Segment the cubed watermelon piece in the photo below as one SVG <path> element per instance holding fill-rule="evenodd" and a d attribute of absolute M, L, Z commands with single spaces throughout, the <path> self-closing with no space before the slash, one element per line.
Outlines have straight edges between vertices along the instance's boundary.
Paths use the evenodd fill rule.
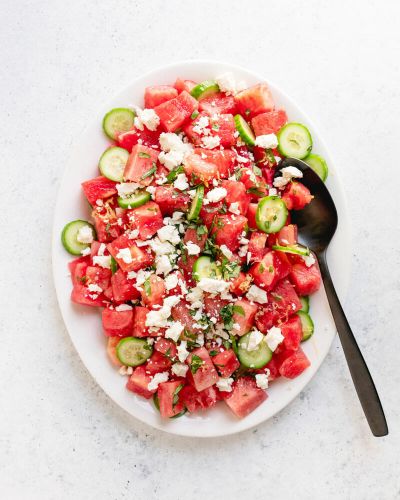
<path fill-rule="evenodd" d="M 256 263 L 250 268 L 249 272 L 253 277 L 255 284 L 265 290 L 268 291 L 273 289 L 278 281 L 288 276 L 290 269 L 290 264 L 286 256 L 282 252 L 270 251 L 264 255 L 261 261 Z"/>
<path fill-rule="evenodd" d="M 102 176 L 97 177 L 89 180 L 82 183 L 81 185 L 85 195 L 88 201 L 91 205 L 95 205 L 97 200 L 103 200 L 111 197 L 117 194 L 116 182 L 110 180 Z"/>
<path fill-rule="evenodd" d="M 119 342 L 122 339 L 119 337 L 108 337 L 107 342 L 107 354 L 112 364 L 119 367 L 123 365 L 122 364 L 118 358 L 116 354 L 116 347 Z"/>
<path fill-rule="evenodd" d="M 282 198 L 286 205 L 289 210 L 300 210 L 304 208 L 308 204 L 312 201 L 313 197 L 310 192 L 308 188 L 299 182 L 292 182 L 288 184 L 283 193 Z"/>
<path fill-rule="evenodd" d="M 190 385 L 186 385 L 179 394 L 179 396 L 187 410 L 192 413 L 199 410 L 205 410 L 214 406 L 217 402 L 217 393 L 215 387 L 210 387 L 201 391 L 197 391 L 194 387 Z"/>
<path fill-rule="evenodd" d="M 177 380 L 175 381 L 164 382 L 159 384 L 157 394 L 159 403 L 160 413 L 163 418 L 170 418 L 180 413 L 184 409 L 184 405 L 182 399 L 179 394 L 180 393 L 179 389 L 182 385 L 182 381 Z M 173 402 L 176 400 L 175 396 L 179 396 L 177 402 Z"/>
<path fill-rule="evenodd" d="M 145 307 L 139 306 L 134 306 L 133 308 L 134 324 L 132 334 L 132 336 L 139 338 L 150 336 L 154 336 L 159 335 L 155 333 L 150 334 L 145 324 L 147 315 L 149 311 L 149 309 Z"/>
<path fill-rule="evenodd" d="M 236 105 L 240 114 L 245 118 L 249 119 L 261 113 L 270 111 L 274 109 L 274 102 L 269 88 L 267 84 L 263 84 L 261 83 L 246 89 L 238 93 L 235 97 Z"/>
<path fill-rule="evenodd" d="M 309 295 L 315 292 L 320 288 L 321 282 L 321 275 L 318 266 L 315 264 L 309 267 L 307 267 L 305 263 L 298 262 L 292 266 L 289 276 L 289 278 L 299 296 Z"/>
<path fill-rule="evenodd" d="M 260 114 L 259 114 L 252 119 L 251 122 L 254 132 L 256 136 L 265 135 L 278 132 L 282 126 L 286 124 L 288 119 L 285 111 L 281 109 L 279 110 L 275 110 Z"/>
<path fill-rule="evenodd" d="M 267 251 L 266 246 L 268 235 L 265 233 L 259 231 L 251 232 L 251 235 L 248 247 L 248 251 L 251 255 L 250 262 L 261 262 L 265 255 Z"/>
<path fill-rule="evenodd" d="M 145 240 L 154 236 L 159 229 L 163 226 L 163 217 L 159 205 L 153 201 L 149 201 L 143 205 L 134 209 L 128 210 L 126 211 L 126 215 L 132 230 L 138 230 L 140 239 Z"/>
<path fill-rule="evenodd" d="M 111 277 L 111 281 L 113 296 L 113 300 L 118 303 L 126 302 L 126 301 L 138 299 L 140 297 L 140 293 L 134 285 L 134 280 L 128 278 L 126 273 L 122 269 L 118 269 Z"/>
<path fill-rule="evenodd" d="M 184 80 L 180 78 L 178 78 L 174 84 L 174 88 L 180 93 L 184 91 L 190 93 L 193 88 L 197 85 L 197 83 L 191 80 Z"/>
<path fill-rule="evenodd" d="M 187 359 L 187 362 L 190 368 L 187 376 L 198 392 L 201 391 L 214 385 L 218 380 L 218 374 L 215 368 L 207 350 L 205 347 L 200 347 L 191 352 L 191 353 Z"/>
<path fill-rule="evenodd" d="M 229 209 L 231 204 L 234 203 L 233 210 L 237 209 L 241 215 L 246 215 L 250 202 L 251 197 L 246 191 L 244 184 L 240 182 L 231 180 L 223 180 L 222 183 L 222 187 L 226 189 L 227 193 L 226 197 L 224 199 Z"/>
<path fill-rule="evenodd" d="M 234 327 L 234 334 L 241 336 L 249 332 L 254 324 L 256 314 L 258 310 L 258 305 L 251 303 L 245 299 L 238 299 L 234 304 L 234 313 L 232 319 L 235 326 L 235 324 L 239 325 L 239 328 Z"/>
<path fill-rule="evenodd" d="M 124 170 L 124 179 L 127 181 L 132 181 L 140 184 L 143 186 L 147 186 L 151 184 L 154 174 L 156 171 L 158 156 L 158 152 L 152 148 L 141 144 L 137 144 L 133 147 Z"/>
<path fill-rule="evenodd" d="M 132 374 L 127 381 L 126 388 L 131 391 L 149 400 L 156 391 L 157 390 L 149 390 L 148 385 L 152 379 L 151 375 L 147 373 L 144 365 L 135 368 Z"/>
<path fill-rule="evenodd" d="M 279 373 L 286 378 L 292 379 L 297 377 L 306 369 L 310 366 L 310 362 L 303 350 L 300 348 L 294 352 L 283 361 L 279 368 Z"/>
<path fill-rule="evenodd" d="M 117 262 L 120 268 L 125 272 L 132 271 L 137 271 L 140 269 L 150 266 L 154 261 L 154 257 L 148 247 L 143 247 L 139 248 L 134 241 L 130 239 L 128 235 L 125 234 L 120 236 L 112 242 L 107 245 L 107 249 Z M 129 253 L 125 250 L 128 249 Z"/>
<path fill-rule="evenodd" d="M 233 349 L 228 349 L 212 357 L 212 360 L 220 375 L 224 378 L 228 378 L 240 367 L 240 363 Z"/>
<path fill-rule="evenodd" d="M 154 109 L 160 119 L 160 123 L 163 129 L 164 129 L 168 132 L 174 132 L 183 126 L 185 122 L 189 119 L 192 114 L 198 107 L 198 101 L 191 96 L 188 92 L 184 90 L 176 97 L 155 107 Z"/>
<path fill-rule="evenodd" d="M 263 390 L 257 387 L 255 379 L 250 377 L 240 377 L 233 385 L 233 391 L 226 396 L 224 401 L 235 415 L 240 418 L 243 418 L 256 409 L 261 403 L 267 399 L 267 393 Z"/>
<path fill-rule="evenodd" d="M 178 96 L 178 91 L 174 87 L 167 85 L 159 85 L 157 86 L 152 86 L 146 87 L 145 91 L 144 100 L 145 108 L 153 108 Z"/>
<path fill-rule="evenodd" d="M 282 345 L 282 347 L 288 350 L 296 351 L 299 347 L 303 336 L 302 327 L 301 321 L 298 315 L 294 315 L 284 323 L 280 325 L 281 331 L 284 338 L 283 343 L 277 348 L 280 349 Z"/>
<path fill-rule="evenodd" d="M 214 218 L 214 226 L 211 232 L 211 234 L 215 235 L 215 243 L 220 246 L 225 244 L 233 253 L 239 248 L 241 236 L 245 230 L 247 225 L 247 218 L 242 215 L 225 214 L 227 215 L 216 215 Z"/>
<path fill-rule="evenodd" d="M 199 103 L 199 109 L 209 114 L 210 116 L 214 114 L 230 114 L 234 115 L 237 112 L 235 100 L 233 96 L 227 96 L 225 93 L 219 92 L 203 99 Z"/>
<path fill-rule="evenodd" d="M 173 212 L 178 211 L 187 212 L 190 201 L 190 196 L 186 193 L 180 191 L 176 189 L 171 185 L 166 186 L 157 186 L 155 193 L 155 200 L 157 204 L 158 204 L 163 215 L 172 215 Z"/>
<path fill-rule="evenodd" d="M 103 326 L 104 334 L 109 337 L 124 337 L 131 336 L 133 328 L 133 310 L 119 311 L 114 309 L 104 308 L 102 314 L 102 322 Z"/>
<path fill-rule="evenodd" d="M 164 298 L 166 294 L 166 289 L 165 284 L 163 279 L 153 274 L 150 277 L 146 286 L 142 286 L 143 290 L 141 291 L 141 295 L 143 304 L 147 307 L 152 308 L 156 305 L 162 305 Z"/>

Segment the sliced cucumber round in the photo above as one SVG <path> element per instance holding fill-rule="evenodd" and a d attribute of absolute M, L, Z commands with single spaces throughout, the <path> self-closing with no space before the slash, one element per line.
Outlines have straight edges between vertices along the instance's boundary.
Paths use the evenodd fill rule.
<path fill-rule="evenodd" d="M 100 158 L 99 163 L 99 169 L 102 175 L 107 178 L 113 181 L 118 182 L 122 182 L 123 178 L 124 170 L 129 157 L 129 152 L 125 149 L 118 147 L 110 147 L 104 152 Z"/>
<path fill-rule="evenodd" d="M 277 135 L 279 143 L 278 148 L 279 152 L 285 156 L 301 159 L 305 158 L 311 151 L 312 147 L 312 138 L 308 129 L 302 124 L 292 122 L 287 124 L 280 129 Z"/>
<path fill-rule="evenodd" d="M 285 203 L 279 196 L 268 196 L 261 199 L 258 204 L 256 212 L 256 223 L 259 229 L 267 233 L 276 233 L 285 225 L 288 215 L 288 211 Z"/>
<path fill-rule="evenodd" d="M 304 160 L 318 175 L 321 179 L 325 182 L 328 176 L 328 168 L 327 164 L 325 160 L 322 156 L 316 154 L 310 153 Z"/>
<path fill-rule="evenodd" d="M 136 208 L 148 202 L 151 198 L 150 192 L 145 191 L 140 191 L 133 194 L 123 198 L 119 196 L 117 200 L 118 204 L 121 208 L 127 209 Z"/>
<path fill-rule="evenodd" d="M 195 262 L 193 266 L 193 270 L 192 274 L 194 279 L 199 282 L 203 278 L 218 278 L 221 274 L 220 270 L 215 262 L 207 255 L 201 255 Z"/>
<path fill-rule="evenodd" d="M 260 342 L 255 350 L 249 351 L 247 349 L 248 344 L 250 336 L 252 332 L 249 332 L 242 337 L 239 341 L 238 346 L 238 356 L 239 360 L 244 367 L 250 368 L 259 369 L 264 367 L 271 359 L 273 354 L 271 350 L 268 346 L 266 342 L 262 341 Z"/>
<path fill-rule="evenodd" d="M 132 129 L 134 122 L 135 114 L 133 110 L 126 108 L 115 108 L 111 110 L 104 116 L 102 125 L 105 133 L 110 139 L 115 140 L 118 134 Z"/>
<path fill-rule="evenodd" d="M 119 341 L 116 347 L 116 353 L 118 358 L 123 365 L 128 366 L 138 366 L 144 364 L 151 355 L 153 351 L 152 346 L 148 344 L 146 340 L 133 337 L 125 337 Z"/>
<path fill-rule="evenodd" d="M 86 221 L 82 220 L 75 220 L 65 225 L 61 234 L 61 240 L 64 247 L 67 251 L 73 255 L 81 255 L 82 251 L 91 246 L 91 243 L 83 243 L 79 242 L 77 238 L 79 233 L 80 229 L 88 225 L 92 231 L 93 239 L 97 238 L 96 237 L 96 233 L 93 225 Z"/>
<path fill-rule="evenodd" d="M 302 341 L 306 341 L 307 340 L 313 335 L 314 331 L 314 324 L 309 314 L 303 311 L 298 311 L 298 315 L 301 321 L 303 334 Z"/>
<path fill-rule="evenodd" d="M 204 195 L 204 187 L 203 185 L 199 185 L 196 190 L 196 193 L 192 201 L 189 212 L 188 211 L 187 218 L 189 220 L 194 220 L 198 218 L 200 213 L 201 208 L 203 203 Z"/>
<path fill-rule="evenodd" d="M 207 80 L 196 85 L 190 92 L 192 96 L 198 100 L 200 100 L 215 94 L 219 92 L 219 90 L 220 90 L 218 85 L 215 81 L 211 81 Z"/>
<path fill-rule="evenodd" d="M 302 305 L 301 309 L 300 310 L 301 312 L 308 313 L 309 311 L 309 296 L 303 296 L 299 298 Z"/>
<path fill-rule="evenodd" d="M 237 114 L 234 118 L 235 125 L 236 129 L 239 133 L 240 138 L 248 145 L 253 146 L 255 145 L 255 141 L 256 139 L 254 134 L 250 126 L 246 121 L 241 115 Z"/>
<path fill-rule="evenodd" d="M 282 252 L 289 253 L 297 255 L 306 256 L 310 255 L 310 251 L 309 248 L 305 247 L 304 246 L 299 244 L 295 244 L 295 245 L 288 246 L 274 245 L 272 247 L 273 250 L 277 250 Z"/>

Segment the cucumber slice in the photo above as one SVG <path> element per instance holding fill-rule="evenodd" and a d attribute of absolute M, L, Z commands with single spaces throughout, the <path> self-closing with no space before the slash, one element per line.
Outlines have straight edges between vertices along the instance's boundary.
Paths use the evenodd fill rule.
<path fill-rule="evenodd" d="M 115 108 L 110 111 L 104 116 L 102 125 L 105 133 L 112 140 L 116 139 L 117 134 L 128 131 L 132 128 L 134 123 L 135 113 L 131 109 L 125 108 Z"/>
<path fill-rule="evenodd" d="M 279 143 L 278 148 L 279 152 L 285 156 L 301 159 L 305 158 L 311 151 L 312 147 L 312 138 L 308 129 L 302 124 L 292 122 L 287 124 L 280 129 L 277 135 Z"/>
<path fill-rule="evenodd" d="M 124 170 L 129 157 L 129 152 L 125 149 L 118 147 L 110 147 L 104 152 L 100 158 L 99 163 L 99 169 L 102 175 L 107 178 L 113 181 L 118 182 L 122 182 L 123 178 Z"/>
<path fill-rule="evenodd" d="M 199 185 L 196 190 L 196 193 L 192 201 L 190 209 L 187 215 L 187 219 L 190 220 L 194 220 L 198 218 L 203 203 L 204 193 L 204 187 L 203 185 Z"/>
<path fill-rule="evenodd" d="M 310 153 L 304 160 L 318 175 L 321 179 L 325 182 L 328 176 L 328 168 L 327 164 L 325 160 L 322 156 L 316 154 Z"/>
<path fill-rule="evenodd" d="M 237 114 L 234 118 L 235 125 L 236 129 L 239 133 L 241 139 L 247 144 L 251 146 L 255 146 L 255 136 L 251 128 L 244 118 L 241 115 Z"/>
<path fill-rule="evenodd" d="M 125 209 L 136 208 L 148 202 L 151 198 L 150 192 L 145 191 L 140 191 L 124 198 L 120 197 L 119 196 L 117 200 L 120 207 Z"/>
<path fill-rule="evenodd" d="M 216 278 L 221 275 L 220 270 L 215 262 L 207 255 L 203 255 L 198 258 L 195 262 L 193 266 L 193 273 L 192 271 L 193 278 L 197 281 L 199 281 L 203 278 Z"/>
<path fill-rule="evenodd" d="M 241 338 L 238 344 L 238 356 L 239 360 L 244 367 L 250 368 L 259 369 L 264 367 L 271 359 L 273 354 L 271 350 L 268 346 L 266 342 L 261 341 L 256 350 L 248 351 L 247 348 L 251 331 L 242 337 Z"/>
<path fill-rule="evenodd" d="M 93 238 L 94 240 L 96 237 L 96 233 L 93 225 L 86 221 L 82 220 L 75 220 L 65 225 L 61 234 L 61 240 L 64 247 L 67 251 L 73 255 L 81 255 L 82 251 L 91 246 L 91 243 L 82 243 L 77 240 L 77 237 L 80 229 L 85 226 L 89 226 L 92 230 Z"/>
<path fill-rule="evenodd" d="M 218 84 L 214 81 L 208 80 L 196 85 L 190 92 L 192 96 L 198 100 L 200 100 L 210 96 L 219 92 L 219 89 L 220 91 Z"/>
<path fill-rule="evenodd" d="M 272 249 L 287 253 L 295 254 L 297 255 L 306 256 L 310 255 L 310 249 L 299 244 L 294 244 L 296 245 L 288 246 L 274 245 L 273 244 Z"/>
<path fill-rule="evenodd" d="M 302 307 L 300 310 L 301 312 L 308 313 L 309 311 L 309 296 L 303 296 L 299 298 L 302 305 Z"/>
<path fill-rule="evenodd" d="M 298 311 L 298 315 L 301 321 L 303 334 L 302 341 L 306 341 L 307 340 L 313 335 L 314 331 L 314 324 L 309 314 L 303 311 Z"/>
<path fill-rule="evenodd" d="M 148 344 L 146 340 L 133 337 L 125 337 L 119 341 L 116 347 L 116 353 L 118 358 L 123 365 L 128 366 L 138 366 L 144 364 L 151 355 L 153 351 L 152 346 Z"/>
<path fill-rule="evenodd" d="M 258 204 L 256 212 L 256 223 L 259 229 L 267 233 L 277 233 L 285 224 L 287 219 L 288 213 L 286 205 L 282 199 L 277 196 L 268 196 L 261 199 Z"/>

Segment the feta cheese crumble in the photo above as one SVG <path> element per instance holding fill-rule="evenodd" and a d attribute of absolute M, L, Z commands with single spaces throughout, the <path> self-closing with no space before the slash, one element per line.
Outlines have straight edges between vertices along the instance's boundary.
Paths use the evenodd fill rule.
<path fill-rule="evenodd" d="M 128 264 L 132 263 L 133 259 L 129 248 L 124 248 L 120 249 L 116 256 L 116 258 L 121 259 L 124 263 Z"/>
<path fill-rule="evenodd" d="M 118 305 L 115 309 L 115 311 L 119 312 L 128 311 L 134 309 L 128 304 L 120 304 L 122 305 Z"/>
<path fill-rule="evenodd" d="M 222 253 L 225 257 L 229 259 L 232 258 L 233 254 L 231 250 L 224 244 L 220 246 L 220 249 Z"/>
<path fill-rule="evenodd" d="M 231 213 L 238 215 L 242 214 L 241 213 L 239 209 L 239 204 L 238 202 L 235 202 L 231 203 L 228 209 Z"/>
<path fill-rule="evenodd" d="M 91 247 L 89 246 L 87 247 L 82 250 L 81 249 L 81 254 L 82 256 L 86 256 L 91 254 Z"/>
<path fill-rule="evenodd" d="M 95 283 L 92 283 L 88 285 L 88 289 L 90 292 L 101 293 L 102 293 L 103 290 L 102 289 L 99 285 Z"/>
<path fill-rule="evenodd" d="M 175 288 L 178 284 L 178 276 L 175 274 L 169 274 L 165 279 L 165 285 L 167 290 L 170 290 Z"/>
<path fill-rule="evenodd" d="M 202 142 L 203 147 L 207 149 L 213 149 L 219 146 L 220 144 L 220 137 L 218 136 L 206 136 L 208 137 L 203 137 L 201 142 Z"/>
<path fill-rule="evenodd" d="M 178 229 L 174 226 L 170 225 L 166 225 L 161 228 L 157 231 L 158 236 L 162 243 L 168 241 L 174 245 L 176 245 L 180 242 L 181 238 Z"/>
<path fill-rule="evenodd" d="M 156 373 L 152 378 L 148 385 L 148 390 L 150 391 L 157 390 L 160 383 L 167 382 L 169 378 L 169 373 L 167 372 L 163 372 L 159 373 Z"/>
<path fill-rule="evenodd" d="M 92 228 L 88 225 L 85 225 L 80 228 L 78 232 L 76 237 L 78 242 L 84 244 L 91 244 L 93 241 L 93 232 Z"/>
<path fill-rule="evenodd" d="M 271 134 L 261 135 L 256 137 L 255 144 L 255 145 L 265 149 L 273 149 L 277 147 L 278 145 L 278 140 L 276 135 L 272 133 Z"/>
<path fill-rule="evenodd" d="M 291 166 L 287 167 L 285 167 L 281 169 L 282 176 L 274 178 L 274 186 L 277 188 L 282 188 L 286 186 L 292 179 L 293 178 L 303 178 L 303 174 L 298 168 Z"/>
<path fill-rule="evenodd" d="M 284 339 L 284 337 L 281 332 L 281 329 L 277 327 L 271 327 L 273 328 L 269 329 L 265 337 L 265 341 L 270 349 L 274 352 L 278 346 Z"/>
<path fill-rule="evenodd" d="M 160 118 L 153 109 L 146 109 L 142 110 L 137 107 L 136 112 L 137 115 L 134 120 L 134 126 L 138 129 L 142 131 L 144 130 L 144 126 L 151 131 L 155 131 L 160 123 Z"/>
<path fill-rule="evenodd" d="M 118 192 L 118 195 L 122 198 L 126 198 L 133 194 L 140 186 L 136 183 L 129 182 L 125 183 L 116 184 L 116 188 Z"/>
<path fill-rule="evenodd" d="M 249 351 L 253 351 L 257 349 L 259 344 L 263 341 L 264 337 L 264 335 L 259 331 L 255 329 L 250 333 L 248 340 L 248 342 L 246 350 Z"/>
<path fill-rule="evenodd" d="M 255 378 L 257 387 L 258 387 L 264 390 L 268 388 L 268 375 L 266 374 L 256 374 Z"/>
<path fill-rule="evenodd" d="M 263 290 L 257 286 L 256 285 L 252 285 L 249 289 L 246 296 L 247 296 L 248 300 L 259 303 L 260 304 L 264 304 L 268 302 L 267 294 L 265 290 Z"/>
<path fill-rule="evenodd" d="M 175 342 L 177 342 L 180 336 L 184 329 L 184 327 L 181 322 L 177 321 L 176 321 L 171 324 L 171 326 L 166 330 L 165 334 L 165 338 L 169 338 L 173 340 Z"/>
<path fill-rule="evenodd" d="M 230 283 L 222 280 L 211 278 L 203 278 L 198 282 L 197 287 L 206 292 L 214 294 L 221 293 L 228 291 L 230 284 Z"/>
<path fill-rule="evenodd" d="M 178 358 L 181 363 L 182 363 L 186 360 L 189 355 L 189 351 L 187 349 L 187 341 L 181 341 L 179 345 L 177 346 Z"/>
<path fill-rule="evenodd" d="M 157 310 L 153 310 L 149 311 L 146 317 L 145 325 L 149 327 L 154 327 L 161 328 L 170 326 L 167 321 L 171 314 L 171 310 L 173 306 L 177 304 L 180 300 L 180 298 L 175 296 L 166 297 L 163 302 L 163 306 Z"/>
<path fill-rule="evenodd" d="M 174 363 L 172 366 L 171 370 L 176 376 L 181 377 L 185 377 L 189 367 L 186 364 L 182 363 Z"/>
<path fill-rule="evenodd" d="M 314 256 L 315 255 L 311 254 L 307 256 L 302 256 L 302 258 L 305 263 L 307 267 L 310 267 L 315 264 L 316 261 Z"/>
<path fill-rule="evenodd" d="M 197 255 L 199 254 L 201 250 L 199 246 L 190 241 L 189 240 L 186 244 L 186 250 L 187 248 L 188 255 Z"/>
<path fill-rule="evenodd" d="M 173 267 L 169 258 L 167 255 L 161 255 L 156 258 L 156 274 L 158 275 L 162 274 L 166 275 L 170 273 L 171 272 Z"/>
<path fill-rule="evenodd" d="M 221 187 L 216 187 L 218 188 L 214 188 L 207 193 L 206 198 L 209 202 L 214 203 L 220 201 L 226 197 L 227 195 L 227 191 L 225 188 Z"/>
<path fill-rule="evenodd" d="M 93 256 L 93 264 L 101 267 L 106 269 L 110 269 L 111 267 L 111 257 L 110 255 L 106 256 L 102 256 L 98 255 L 97 256 Z"/>
<path fill-rule="evenodd" d="M 159 160 L 167 169 L 171 170 L 182 164 L 185 157 L 192 149 L 191 145 L 182 141 L 181 137 L 174 133 L 162 133 L 159 138 L 159 140 L 162 151 L 159 155 Z"/>
<path fill-rule="evenodd" d="M 176 179 L 174 182 L 174 187 L 179 190 L 182 191 L 188 189 L 189 187 L 188 179 L 185 173 L 180 173 L 182 174 L 178 174 Z"/>
<path fill-rule="evenodd" d="M 228 72 L 221 75 L 217 76 L 215 80 L 218 85 L 221 92 L 225 92 L 227 96 L 228 95 L 234 95 L 245 88 L 246 88 L 246 84 L 241 81 L 237 83 L 232 73 Z"/>
<path fill-rule="evenodd" d="M 216 383 L 217 388 L 221 391 L 226 392 L 231 392 L 232 390 L 232 385 L 234 381 L 234 379 L 230 377 L 231 378 L 219 378 L 217 382 Z"/>

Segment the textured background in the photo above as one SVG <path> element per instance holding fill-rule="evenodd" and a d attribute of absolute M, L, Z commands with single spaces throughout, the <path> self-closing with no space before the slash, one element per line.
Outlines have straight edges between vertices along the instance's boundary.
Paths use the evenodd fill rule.
<path fill-rule="evenodd" d="M 2 0 L 0 7 L 0 132 L 1 240 L 2 276 L 0 280 L 0 492 L 3 499 L 106 499 L 183 500 L 210 497 L 240 499 L 258 496 L 276 499 L 389 499 L 400 498 L 399 332 L 396 320 L 400 294 L 400 239 L 397 154 L 400 104 L 399 65 L 400 34 L 398 23 L 400 4 L 396 1 L 227 1 L 152 1 L 114 0 L 103 2 L 83 0 L 54 1 Z M 334 342 L 328 358 L 306 390 L 284 411 L 258 428 L 233 437 L 200 441 L 169 436 L 136 422 L 109 400 L 91 379 L 72 347 L 58 310 L 51 277 L 50 242 L 53 208 L 62 172 L 71 147 L 98 106 L 145 71 L 169 61 L 191 58 L 212 58 L 237 63 L 264 74 L 294 98 L 315 121 L 334 156 L 346 191 L 353 228 L 353 266 L 350 288 L 345 308 L 379 389 L 392 433 L 384 439 L 372 438 L 354 392 L 338 341 Z"/>

